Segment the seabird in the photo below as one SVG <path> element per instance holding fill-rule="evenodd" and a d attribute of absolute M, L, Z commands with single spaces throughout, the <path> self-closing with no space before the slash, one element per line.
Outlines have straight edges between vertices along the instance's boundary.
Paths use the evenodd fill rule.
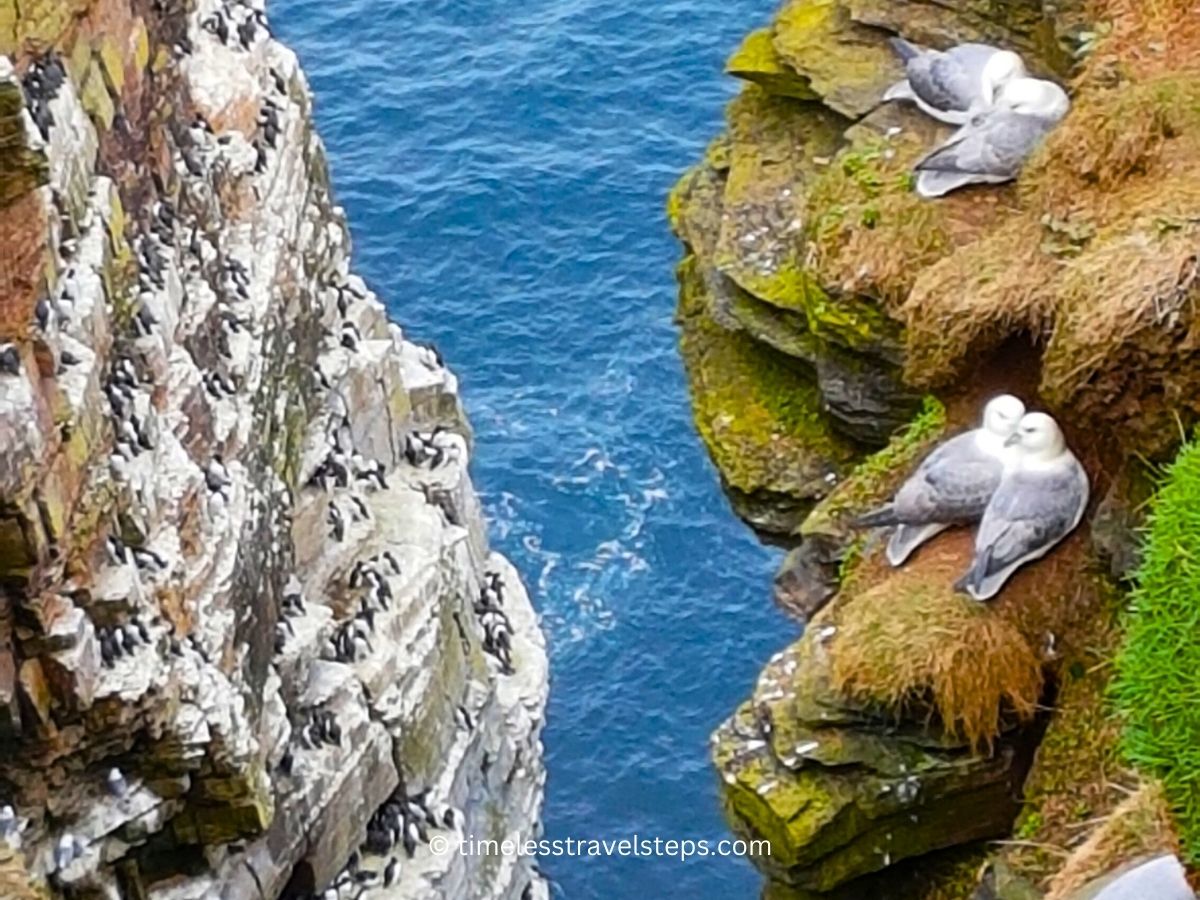
<path fill-rule="evenodd" d="M 335 504 L 330 503 L 327 514 L 326 521 L 330 525 L 331 529 L 330 533 L 335 541 L 340 543 L 345 538 L 345 521 L 340 511 Z"/>
<path fill-rule="evenodd" d="M 370 518 L 370 514 L 368 508 L 361 498 L 351 495 L 350 499 L 354 507 L 356 515 L 356 520 L 365 520 Z"/>
<path fill-rule="evenodd" d="M 106 538 L 106 548 L 110 561 L 116 565 L 126 565 L 132 561 L 132 557 L 125 543 L 118 536 L 111 535 Z"/>
<path fill-rule="evenodd" d="M 209 490 L 215 492 L 222 492 L 231 485 L 231 479 L 219 453 L 214 455 L 205 470 L 206 484 Z"/>
<path fill-rule="evenodd" d="M 389 887 L 393 885 L 397 877 L 399 865 L 399 861 L 396 857 L 392 857 L 389 861 L 384 870 L 383 877 L 383 883 L 385 887 Z"/>
<path fill-rule="evenodd" d="M 1195 895 L 1187 881 L 1183 867 L 1174 855 L 1163 855 L 1135 867 L 1118 876 L 1095 896 L 1095 900 L 1144 900 L 1149 897 L 1158 900 L 1195 900 Z"/>
<path fill-rule="evenodd" d="M 1006 442 L 1017 449 L 1015 457 L 1006 462 L 1003 476 L 985 511 L 976 536 L 974 562 L 955 586 L 980 602 L 994 597 L 1016 569 L 1045 555 L 1077 526 L 1082 519 L 1089 497 L 1088 477 L 1079 461 L 1067 447 L 1060 428 L 1053 418 L 1043 413 L 1030 413 L 1023 417 L 1016 431 Z"/>
<path fill-rule="evenodd" d="M 64 833 L 59 839 L 54 852 L 54 862 L 57 870 L 65 869 L 76 859 L 79 845 L 76 839 L 69 833 Z"/>
<path fill-rule="evenodd" d="M 13 375 L 19 375 L 21 368 L 20 354 L 16 347 L 10 344 L 5 346 L 0 352 L 0 372 Z"/>
<path fill-rule="evenodd" d="M 1016 53 L 980 43 L 965 43 L 942 51 L 920 47 L 896 36 L 889 43 L 905 65 L 906 77 L 892 86 L 883 96 L 883 101 L 906 100 L 914 102 L 923 112 L 940 121 L 957 125 L 965 124 L 973 113 L 991 106 L 1000 87 L 1012 79 L 1026 77 L 1028 73 L 1023 60 Z"/>
<path fill-rule="evenodd" d="M 917 193 L 926 198 L 940 197 L 954 190 L 973 184 L 993 184 L 1007 182 L 1017 177 L 1024 162 L 1047 134 L 1065 117 L 1070 107 L 1069 98 L 1062 88 L 1047 80 L 1020 78 L 1006 83 L 999 92 L 994 106 L 974 117 L 942 145 L 920 160 L 915 166 Z"/>
<path fill-rule="evenodd" d="M 471 716 L 464 705 L 458 705 L 455 710 L 454 717 L 456 725 L 462 729 L 470 731 L 472 728 Z"/>
<path fill-rule="evenodd" d="M 41 331 L 45 333 L 50 331 L 52 326 L 57 321 L 49 299 L 43 297 L 37 303 L 35 307 L 35 317 Z"/>
<path fill-rule="evenodd" d="M 167 568 L 167 561 L 162 555 L 147 547 L 130 548 L 134 563 L 140 568 L 150 568 L 156 570 L 161 570 Z"/>
<path fill-rule="evenodd" d="M 101 630 L 98 634 L 98 638 L 102 660 L 102 664 L 106 667 L 111 667 L 115 661 L 116 656 L 116 652 L 112 637 L 105 631 Z"/>
<path fill-rule="evenodd" d="M 992 398 L 985 407 L 981 427 L 952 438 L 932 451 L 900 488 L 889 503 L 860 517 L 853 524 L 858 528 L 896 526 L 889 540 L 886 553 L 889 563 L 895 567 L 902 565 L 916 548 L 953 524 L 978 521 L 1002 476 L 1004 461 L 1016 453 L 1004 444 L 1016 430 L 1025 412 L 1024 404 L 1016 397 L 1007 394 Z"/>
<path fill-rule="evenodd" d="M 109 771 L 106 782 L 107 789 L 111 795 L 117 798 L 123 798 L 128 790 L 128 785 L 123 775 L 117 767 L 113 767 Z"/>

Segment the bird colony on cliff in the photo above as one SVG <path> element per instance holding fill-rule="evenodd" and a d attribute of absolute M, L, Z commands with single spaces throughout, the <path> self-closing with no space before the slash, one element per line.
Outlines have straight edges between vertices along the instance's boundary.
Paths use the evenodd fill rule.
<path fill-rule="evenodd" d="M 926 457 L 889 503 L 857 519 L 858 527 L 892 526 L 886 554 L 892 566 L 901 566 L 918 546 L 955 524 L 979 523 L 971 566 L 955 586 L 980 602 L 995 597 L 1019 568 L 1046 555 L 1079 525 L 1089 498 L 1089 481 L 1084 469 L 1068 447 L 1057 421 L 1043 412 L 1025 412 L 1025 403 L 1011 395 L 1001 395 L 987 402 L 980 427 L 946 441 Z"/>
<path fill-rule="evenodd" d="M 904 63 L 906 76 L 884 93 L 883 101 L 902 100 L 914 102 L 922 111 L 940 121 L 961 126 L 949 139 L 915 163 L 916 191 L 924 197 L 936 198 L 968 185 L 1004 183 L 1017 177 L 1024 162 L 1047 134 L 1066 116 L 1071 104 L 1065 91 L 1052 81 L 1029 77 L 1025 63 L 1017 53 L 983 44 L 967 43 L 942 51 L 922 48 L 896 37 L 890 43 Z"/>

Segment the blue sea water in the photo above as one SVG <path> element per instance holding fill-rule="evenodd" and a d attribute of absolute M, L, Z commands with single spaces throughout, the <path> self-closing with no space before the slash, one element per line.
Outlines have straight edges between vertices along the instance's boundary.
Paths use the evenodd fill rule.
<path fill-rule="evenodd" d="M 707 746 L 709 732 L 747 696 L 759 667 L 796 632 L 770 605 L 767 588 L 778 552 L 761 546 L 731 513 L 692 426 L 672 319 L 678 249 L 662 216 L 666 191 L 720 126 L 723 105 L 736 87 L 720 73 L 724 58 L 746 31 L 767 19 L 774 0 L 272 0 L 272 25 L 299 54 L 316 91 L 318 122 L 330 152 L 336 194 L 349 213 L 358 267 L 411 335 L 436 341 L 460 377 L 479 442 L 474 469 L 498 547 L 514 559 L 532 590 L 548 638 L 553 682 L 545 738 L 549 775 L 544 821 L 548 838 L 726 838 Z M 755 897 L 760 880 L 740 859 L 550 858 L 542 862 L 558 896 L 576 900 L 656 896 L 724 900 Z"/>

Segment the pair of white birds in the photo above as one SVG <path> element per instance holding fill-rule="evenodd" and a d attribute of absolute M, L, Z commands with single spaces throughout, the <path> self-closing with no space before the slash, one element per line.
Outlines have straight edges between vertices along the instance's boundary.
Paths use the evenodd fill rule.
<path fill-rule="evenodd" d="M 1016 53 L 980 43 L 965 43 L 943 51 L 922 48 L 897 37 L 890 44 L 905 63 L 906 77 L 884 93 L 883 101 L 908 100 L 939 121 L 961 126 L 954 135 L 916 164 L 916 191 L 924 197 L 938 197 L 969 184 L 1006 182 L 1016 177 L 1030 152 L 1068 113 L 1071 104 L 1065 91 L 1053 82 L 1030 77 L 1023 59 Z"/>
<path fill-rule="evenodd" d="M 1039 412 L 1027 413 L 1023 402 L 1010 394 L 992 398 L 985 407 L 982 426 L 939 445 L 900 488 L 890 503 L 863 516 L 854 523 L 858 527 L 895 526 L 886 549 L 891 565 L 900 567 L 917 547 L 952 525 L 979 522 L 972 565 L 955 586 L 980 602 L 994 597 L 1018 568 L 1044 556 L 1080 523 L 1089 498 L 1089 479 L 1052 416 Z"/>

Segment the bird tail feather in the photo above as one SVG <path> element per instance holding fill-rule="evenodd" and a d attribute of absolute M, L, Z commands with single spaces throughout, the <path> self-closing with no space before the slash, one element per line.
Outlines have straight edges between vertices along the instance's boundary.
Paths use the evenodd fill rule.
<path fill-rule="evenodd" d="M 916 190 L 919 195 L 926 198 L 934 198 L 941 197 L 955 190 L 980 181 L 979 173 L 942 171 L 934 170 L 920 170 L 917 175 Z"/>
<path fill-rule="evenodd" d="M 894 505 L 890 503 L 859 516 L 850 523 L 852 528 L 861 529 L 888 526 L 897 524 Z"/>
<path fill-rule="evenodd" d="M 976 600 L 984 600 L 992 595 L 984 596 L 984 588 L 990 566 L 992 554 L 992 547 L 986 547 L 976 554 L 969 569 L 955 584 L 955 590 L 966 593 Z"/>
<path fill-rule="evenodd" d="M 894 567 L 900 567 L 917 548 L 950 526 L 946 523 L 930 523 L 923 525 L 912 525 L 900 524 L 894 529 L 887 546 L 886 553 L 889 563 Z"/>
<path fill-rule="evenodd" d="M 895 53 L 904 61 L 908 61 L 921 55 L 921 49 L 915 45 L 901 37 L 891 37 L 888 42 Z"/>
<path fill-rule="evenodd" d="M 916 96 L 907 78 L 898 81 L 886 90 L 881 99 L 885 102 L 899 100 L 915 100 Z"/>

